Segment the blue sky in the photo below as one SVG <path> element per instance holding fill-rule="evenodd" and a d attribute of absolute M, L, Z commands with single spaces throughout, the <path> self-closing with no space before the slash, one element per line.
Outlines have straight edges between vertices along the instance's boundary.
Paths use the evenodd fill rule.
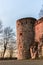
<path fill-rule="evenodd" d="M 40 10 L 42 7 L 43 1 L 41 0 L 0 0 L 0 19 L 3 23 L 4 27 L 8 26 L 12 26 L 10 27 L 14 28 L 15 32 L 16 30 L 16 20 L 20 18 L 27 17 L 33 17 L 38 18 L 38 13 L 39 15 Z"/>

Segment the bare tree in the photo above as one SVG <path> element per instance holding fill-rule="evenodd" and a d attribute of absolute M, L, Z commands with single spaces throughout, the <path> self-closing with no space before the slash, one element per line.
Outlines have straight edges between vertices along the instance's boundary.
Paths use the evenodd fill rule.
<path fill-rule="evenodd" d="M 7 26 L 4 30 L 4 35 L 3 33 L 4 41 L 4 55 L 6 50 L 7 45 L 9 42 L 9 41 L 11 38 L 15 40 L 15 33 L 14 33 L 12 28 L 8 27 Z"/>
<path fill-rule="evenodd" d="M 0 22 L 0 45 L 3 41 L 3 36 L 2 38 L 3 32 L 3 27 L 2 29 L 3 26 L 1 20 Z"/>
<path fill-rule="evenodd" d="M 43 4 L 42 7 L 39 13 L 39 17 L 43 17 Z"/>
<path fill-rule="evenodd" d="M 12 58 L 13 50 L 13 46 L 11 44 L 9 49 L 10 51 L 10 58 Z"/>
<path fill-rule="evenodd" d="M 0 32 L 1 34 L 3 30 L 2 27 L 3 26 L 1 20 L 0 23 Z"/>

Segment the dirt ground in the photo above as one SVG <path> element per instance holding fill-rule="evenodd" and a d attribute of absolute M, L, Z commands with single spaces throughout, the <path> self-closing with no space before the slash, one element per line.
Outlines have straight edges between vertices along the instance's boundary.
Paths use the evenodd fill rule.
<path fill-rule="evenodd" d="M 43 60 L 0 60 L 0 65 L 43 65 Z"/>

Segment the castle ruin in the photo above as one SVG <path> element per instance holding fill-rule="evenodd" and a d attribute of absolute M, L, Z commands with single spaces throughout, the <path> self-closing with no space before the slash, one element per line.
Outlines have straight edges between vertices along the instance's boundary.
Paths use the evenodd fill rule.
<path fill-rule="evenodd" d="M 16 24 L 17 32 L 17 39 L 18 51 L 18 55 L 17 53 L 18 57 L 16 58 L 21 59 L 27 59 L 31 57 L 30 48 L 30 47 L 34 45 L 35 41 L 36 42 L 40 43 L 41 38 L 43 40 L 42 38 L 43 34 L 43 17 L 38 20 L 34 19 L 36 18 L 28 17 L 30 18 L 24 18 L 17 20 Z M 37 46 L 36 48 L 38 49 Z"/>

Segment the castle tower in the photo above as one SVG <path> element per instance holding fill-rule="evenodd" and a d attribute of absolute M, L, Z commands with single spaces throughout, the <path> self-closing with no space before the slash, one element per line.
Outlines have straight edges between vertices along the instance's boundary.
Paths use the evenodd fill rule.
<path fill-rule="evenodd" d="M 30 45 L 34 43 L 34 34 L 35 36 L 34 26 L 36 19 L 34 18 L 29 17 L 31 18 L 23 18 L 16 21 L 17 33 L 17 39 L 18 51 L 18 59 L 26 59 L 30 58 L 30 53 L 29 49 Z"/>

